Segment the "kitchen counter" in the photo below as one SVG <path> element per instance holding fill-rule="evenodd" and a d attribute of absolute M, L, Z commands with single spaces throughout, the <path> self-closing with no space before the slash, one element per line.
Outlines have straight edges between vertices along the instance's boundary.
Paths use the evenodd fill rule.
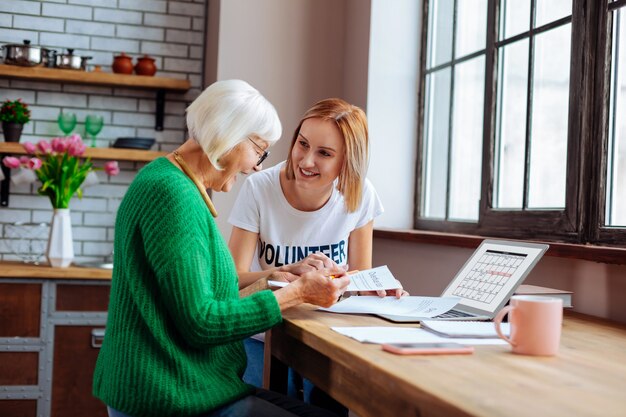
<path fill-rule="evenodd" d="M 43 279 L 69 279 L 92 280 L 110 280 L 112 276 L 112 270 L 94 268 L 88 268 L 73 266 L 66 268 L 53 268 L 46 264 L 38 265 L 27 264 L 19 262 L 9 261 L 0 261 L 0 278 L 20 278 Z"/>

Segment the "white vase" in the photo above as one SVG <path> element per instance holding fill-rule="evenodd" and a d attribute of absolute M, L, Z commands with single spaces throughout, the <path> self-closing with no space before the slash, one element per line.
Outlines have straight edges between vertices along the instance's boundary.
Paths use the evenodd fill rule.
<path fill-rule="evenodd" d="M 56 267 L 68 267 L 71 263 L 74 257 L 72 232 L 71 225 L 70 209 L 54 209 L 50 230 L 50 233 L 46 255 L 51 266 Z"/>

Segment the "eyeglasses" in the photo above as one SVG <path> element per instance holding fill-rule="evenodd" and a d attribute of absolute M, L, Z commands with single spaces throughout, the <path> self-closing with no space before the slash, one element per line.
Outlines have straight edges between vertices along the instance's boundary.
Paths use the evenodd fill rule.
<path fill-rule="evenodd" d="M 256 166 L 260 166 L 267 157 L 269 156 L 270 152 L 266 150 L 265 150 L 254 141 L 250 138 L 248 136 L 248 138 L 257 148 L 263 152 L 258 161 L 256 165 Z"/>

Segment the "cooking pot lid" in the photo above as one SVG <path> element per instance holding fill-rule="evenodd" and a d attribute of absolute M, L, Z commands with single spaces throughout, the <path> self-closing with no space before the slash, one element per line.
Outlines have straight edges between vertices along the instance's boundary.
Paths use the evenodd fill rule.
<path fill-rule="evenodd" d="M 26 39 L 21 44 L 17 43 L 11 44 L 6 44 L 3 46 L 8 47 L 23 47 L 25 46 L 33 48 L 39 48 L 46 49 L 36 45 L 32 45 L 30 40 Z"/>
<path fill-rule="evenodd" d="M 92 59 L 94 57 L 89 56 L 85 56 L 75 55 L 74 53 L 74 49 L 72 48 L 67 48 L 67 52 L 69 53 L 63 54 L 58 54 L 57 52 L 57 56 L 62 58 L 65 57 L 76 57 L 80 58 L 84 60 Z"/>

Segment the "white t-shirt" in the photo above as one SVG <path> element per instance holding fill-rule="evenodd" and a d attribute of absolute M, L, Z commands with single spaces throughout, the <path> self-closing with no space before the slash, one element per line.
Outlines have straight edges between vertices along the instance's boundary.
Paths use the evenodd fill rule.
<path fill-rule="evenodd" d="M 251 267 L 251 271 L 263 270 L 296 262 L 315 252 L 322 252 L 341 266 L 347 263 L 349 236 L 352 231 L 365 225 L 383 212 L 383 206 L 371 182 L 365 178 L 363 190 L 362 202 L 355 212 L 347 212 L 343 196 L 335 187 L 328 202 L 319 210 L 308 212 L 297 210 L 289 204 L 282 191 L 279 178 L 281 168 L 285 165 L 285 161 L 273 167 L 250 175 L 243 184 L 228 220 L 230 224 L 245 230 L 259 234 L 256 252 Z"/>

